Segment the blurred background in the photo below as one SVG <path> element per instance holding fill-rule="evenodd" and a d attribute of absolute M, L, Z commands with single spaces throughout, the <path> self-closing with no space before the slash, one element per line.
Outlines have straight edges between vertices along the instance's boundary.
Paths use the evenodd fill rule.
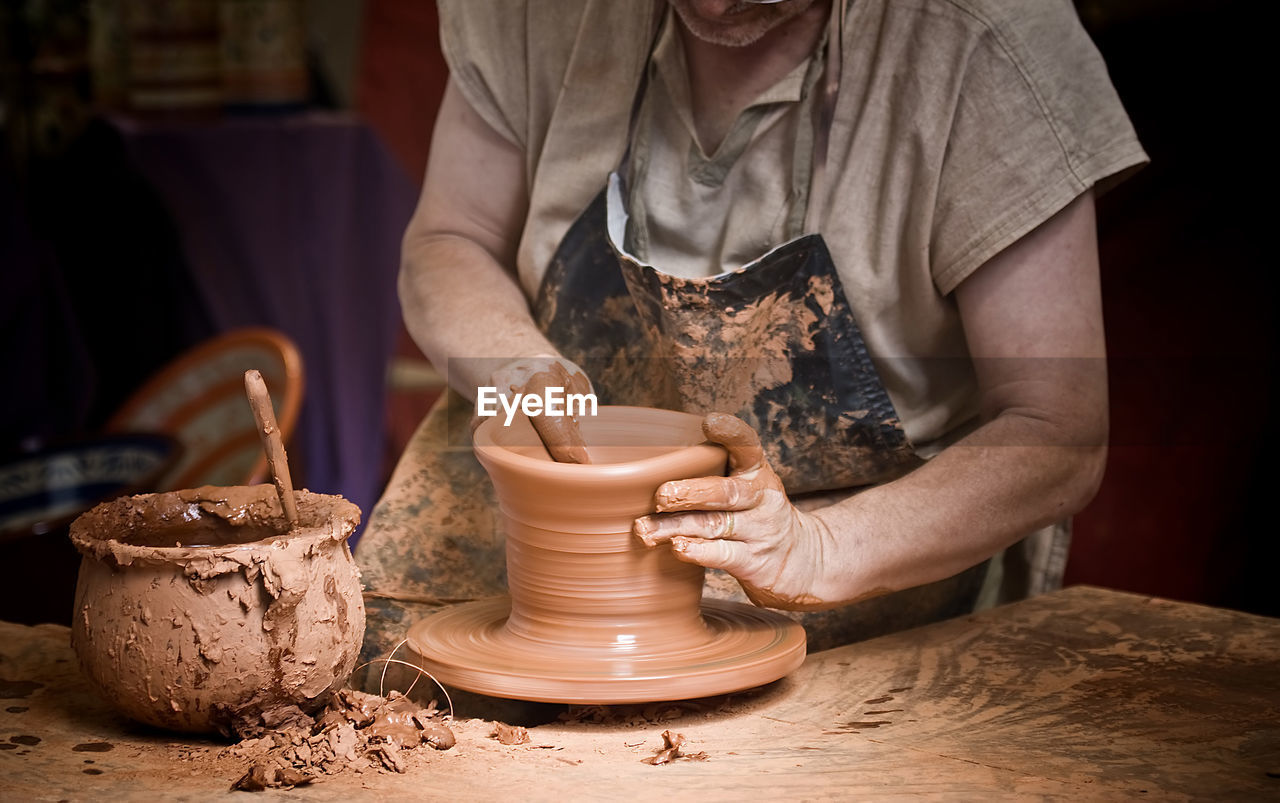
<path fill-rule="evenodd" d="M 343 495 L 369 513 L 410 434 L 440 391 L 439 378 L 404 334 L 395 293 L 400 234 L 412 211 L 446 74 L 433 3 L 413 0 L 9 0 L 0 7 L 0 319 L 5 392 L 0 397 L 0 545 L 9 561 L 62 561 L 73 584 L 75 556 L 64 543 L 73 506 L 112 492 L 164 489 L 182 470 L 241 483 L 261 476 L 254 439 L 211 443 L 235 428 L 218 422 L 209 399 L 237 395 L 244 343 L 226 334 L 267 329 L 295 349 L 299 370 L 267 377 L 278 407 L 299 404 L 287 441 L 296 485 Z M 1067 580 L 1278 615 L 1277 540 L 1270 518 L 1269 457 L 1276 449 L 1276 260 L 1266 259 L 1273 163 L 1261 89 L 1268 35 L 1262 4 L 1233 0 L 1077 0 L 1081 16 L 1100 49 L 1153 163 L 1099 201 L 1099 220 L 1113 413 L 1110 465 L 1099 497 L 1077 518 Z M 137 442 L 91 458 L 83 449 L 130 428 L 174 433 L 182 454 L 142 459 Z M 15 585 L 0 602 L 0 617 L 22 621 L 59 620 L 65 602 L 43 611 L 37 598 L 54 594 L 40 582 Z M 19 509 L 40 502 L 44 514 Z"/>

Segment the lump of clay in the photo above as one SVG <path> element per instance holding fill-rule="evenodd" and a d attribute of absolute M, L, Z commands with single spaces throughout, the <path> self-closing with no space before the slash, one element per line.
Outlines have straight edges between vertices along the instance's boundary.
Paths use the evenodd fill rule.
<path fill-rule="evenodd" d="M 231 789 L 253 790 L 288 787 L 312 781 L 320 775 L 332 775 L 354 767 L 379 767 L 396 772 L 404 772 L 409 768 L 404 752 L 426 744 L 438 750 L 450 749 L 455 743 L 455 735 L 442 721 L 434 703 L 423 707 L 394 691 L 386 698 L 349 689 L 344 689 L 334 694 L 328 705 L 315 715 L 231 748 L 233 754 L 251 759 L 249 767 Z"/>

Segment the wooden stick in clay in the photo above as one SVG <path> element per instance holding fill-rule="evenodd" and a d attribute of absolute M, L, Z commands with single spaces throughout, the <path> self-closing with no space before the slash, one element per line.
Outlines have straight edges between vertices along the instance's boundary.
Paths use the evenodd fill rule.
<path fill-rule="evenodd" d="M 259 431 L 270 472 L 290 531 L 298 524 L 298 512 L 286 454 L 267 387 L 259 371 L 250 368 L 244 375 L 246 393 Z"/>

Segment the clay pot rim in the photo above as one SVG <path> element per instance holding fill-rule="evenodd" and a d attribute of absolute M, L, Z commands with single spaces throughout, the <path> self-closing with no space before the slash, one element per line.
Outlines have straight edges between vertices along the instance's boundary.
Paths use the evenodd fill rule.
<path fill-rule="evenodd" d="M 83 513 L 71 525 L 69 535 L 74 546 L 82 556 L 97 560 L 108 559 L 118 565 L 124 566 L 136 563 L 184 564 L 191 561 L 229 558 L 283 542 L 307 546 L 331 541 L 339 545 L 353 535 L 360 519 L 359 507 L 339 495 L 313 493 L 305 490 L 296 491 L 301 512 L 304 507 L 310 512 L 320 499 L 333 505 L 333 514 L 320 525 L 302 526 L 287 533 L 278 533 L 253 541 L 222 545 L 192 546 L 153 546 L 133 544 L 85 531 L 94 515 L 104 515 L 125 496 L 106 501 Z M 220 486 L 202 486 L 196 489 L 186 489 L 137 495 L 128 498 L 172 496 L 181 501 L 181 494 L 217 490 Z M 275 493 L 272 485 L 255 486 L 270 489 L 271 494 Z"/>
<path fill-rule="evenodd" d="M 495 442 L 492 433 L 501 423 L 496 416 L 483 422 L 473 433 L 473 446 L 477 456 L 517 472 L 524 473 L 535 472 L 539 475 L 557 480 L 632 480 L 651 475 L 664 475 L 670 473 L 673 467 L 688 463 L 696 463 L 711 459 L 711 455 L 718 454 L 727 459 L 727 451 L 721 446 L 705 441 L 680 447 L 644 459 L 615 463 L 588 464 L 560 463 L 519 454 Z M 702 420 L 703 416 L 667 409 L 620 405 L 604 405 L 599 410 L 628 411 L 642 411 L 646 414 Z"/>

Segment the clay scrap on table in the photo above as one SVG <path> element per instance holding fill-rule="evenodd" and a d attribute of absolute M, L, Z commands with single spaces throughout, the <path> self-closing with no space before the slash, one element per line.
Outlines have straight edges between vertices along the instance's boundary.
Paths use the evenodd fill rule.
<path fill-rule="evenodd" d="M 708 756 L 705 752 L 685 753 L 680 750 L 686 742 L 686 737 L 682 734 L 667 730 L 662 733 L 663 747 L 658 749 L 655 755 L 642 759 L 643 764 L 660 765 L 669 763 L 678 759 L 701 761 L 707 760 Z"/>
<path fill-rule="evenodd" d="M 528 743 L 530 738 L 527 728 L 520 726 L 515 726 L 500 722 L 495 722 L 493 732 L 490 736 L 502 744 L 507 745 L 518 745 Z"/>
<path fill-rule="evenodd" d="M 298 713 L 287 722 L 229 748 L 230 754 L 250 758 L 250 767 L 232 786 L 233 790 L 258 791 L 269 788 L 288 788 L 313 782 L 322 775 L 333 775 L 347 770 L 370 767 L 405 773 L 407 766 L 400 752 L 426 744 L 438 750 L 447 750 L 455 745 L 454 733 L 442 722 L 443 717 L 433 702 L 424 708 L 394 690 L 386 698 L 345 688 L 334 695 L 327 707 L 314 716 Z"/>

